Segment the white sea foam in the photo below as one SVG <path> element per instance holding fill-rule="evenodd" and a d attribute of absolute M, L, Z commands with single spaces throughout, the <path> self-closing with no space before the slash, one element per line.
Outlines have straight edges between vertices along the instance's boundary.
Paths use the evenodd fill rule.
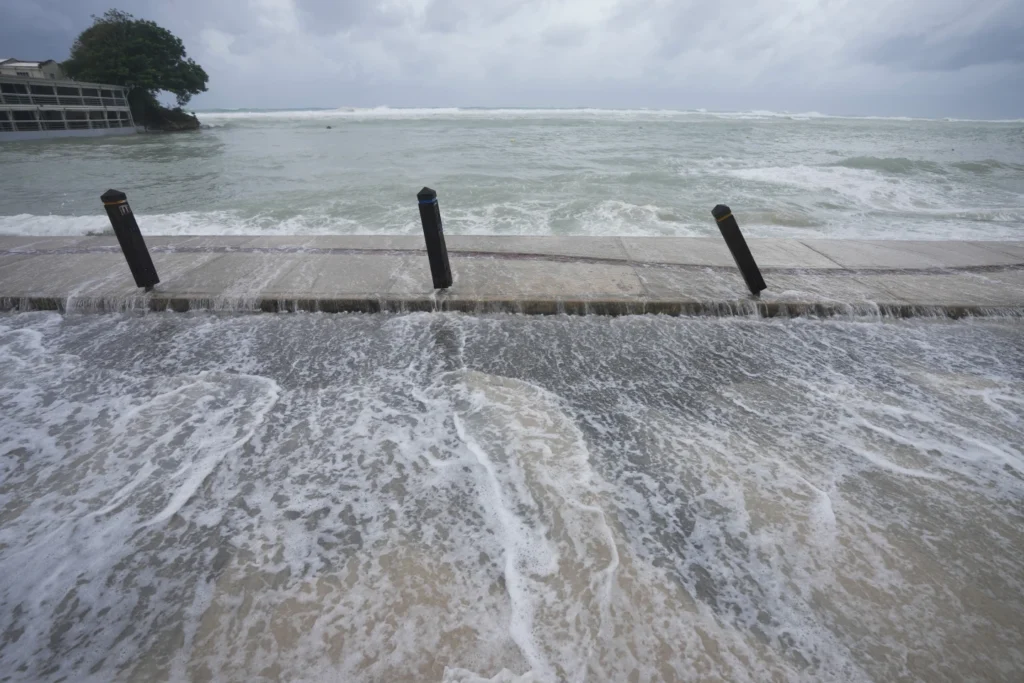
<path fill-rule="evenodd" d="M 993 677 L 1024 666 L 1022 634 L 1006 627 L 1024 613 L 1019 507 L 1024 491 L 1019 433 L 1024 417 L 1020 330 L 1017 323 L 871 323 L 625 318 L 304 315 L 278 316 L 20 314 L 0 317 L 0 630 L 17 635 L 0 647 L 0 667 L 36 681 L 56 674 L 73 680 L 152 679 L 425 680 L 515 682 L 696 678 L 743 681 Z"/>
<path fill-rule="evenodd" d="M 935 208 L 937 203 L 946 203 L 938 190 L 922 183 L 888 177 L 874 170 L 840 167 L 802 166 L 753 168 L 726 171 L 731 176 L 749 181 L 787 186 L 815 192 L 841 199 L 854 207 L 892 210 Z"/>
<path fill-rule="evenodd" d="M 307 235 L 330 234 L 394 234 L 394 227 L 365 226 L 354 220 L 325 214 L 299 215 L 284 219 L 277 219 L 266 215 L 244 216 L 236 211 L 214 211 L 208 212 L 186 211 L 168 214 L 137 214 L 137 219 L 144 234 L 166 236 L 189 235 Z M 0 216 L 0 234 L 35 236 L 76 236 L 113 234 L 107 216 L 22 215 Z"/>
<path fill-rule="evenodd" d="M 750 237 L 875 239 L 934 239 L 1019 240 L 1024 210 L 1012 207 L 973 208 L 954 204 L 934 194 L 928 198 L 935 203 L 925 207 L 920 199 L 928 194 L 869 178 L 860 178 L 857 182 L 828 188 L 833 200 L 843 201 L 843 211 L 854 215 L 814 218 L 784 205 L 776 209 L 743 212 L 744 233 Z M 451 234 L 486 235 L 519 235 L 666 236 L 717 237 L 717 232 L 707 221 L 676 208 L 606 199 L 581 207 L 512 201 L 467 209 L 457 207 L 444 210 L 445 230 Z M 297 215 L 282 219 L 266 216 L 245 216 L 236 211 L 184 212 L 169 214 L 136 214 L 144 236 L 207 236 L 414 235 L 420 232 L 419 218 L 412 211 L 395 209 L 385 224 L 337 215 L 336 210 Z M 0 234 L 39 237 L 113 235 L 106 216 L 0 216 Z M 767 182 L 798 189 L 814 174 L 773 174 L 770 170 L 759 170 L 748 178 L 757 183 Z M 865 212 L 889 213 L 901 217 L 909 216 L 903 200 L 913 196 L 918 204 L 910 215 L 921 221 L 912 225 L 900 224 L 897 229 L 878 216 L 864 217 Z M 816 186 L 825 187 L 824 179 Z"/>
<path fill-rule="evenodd" d="M 1024 206 L 1020 202 L 1024 196 L 1019 196 L 1014 204 L 1000 205 L 976 192 L 964 196 L 950 195 L 948 183 L 932 181 L 919 175 L 895 175 L 868 168 L 852 168 L 844 166 L 818 166 L 798 165 L 786 167 L 770 167 L 724 170 L 724 174 L 753 184 L 777 186 L 792 196 L 794 190 L 814 195 L 817 201 L 829 201 L 845 212 L 878 212 L 894 214 L 927 221 L 916 234 L 902 233 L 903 237 L 922 237 L 933 238 L 948 235 L 953 222 L 956 226 L 957 236 L 966 239 L 1012 239 L 1019 235 L 1019 226 L 1024 220 Z M 851 226 L 843 237 L 896 237 L 891 227 L 877 222 L 865 224 L 848 216 L 844 220 Z M 841 223 L 844 219 L 835 215 L 829 222 Z M 988 223 L 983 226 L 970 226 L 969 222 Z M 787 199 L 784 194 L 778 199 Z"/>
<path fill-rule="evenodd" d="M 708 226 L 688 225 L 686 220 L 674 216 L 673 211 L 653 205 L 640 205 L 609 198 L 583 206 L 533 201 L 510 201 L 469 208 L 453 206 L 444 210 L 445 230 L 455 234 L 541 235 L 560 234 L 562 224 L 571 223 L 583 226 L 584 235 L 691 235 L 710 234 Z M 419 217 L 412 211 L 396 208 L 390 211 L 386 224 L 359 220 L 341 215 L 336 207 L 309 206 L 306 213 L 282 219 L 266 215 L 246 216 L 237 211 L 183 212 L 168 214 L 136 214 L 144 235 L 176 236 L 181 235 L 297 235 L 364 234 L 416 234 L 420 232 Z M 0 234 L 32 236 L 77 236 L 113 234 L 106 216 L 22 215 L 0 217 Z"/>
<path fill-rule="evenodd" d="M 367 120 L 381 119 L 386 120 L 446 118 L 486 119 L 589 118 L 661 119 L 670 118 L 745 120 L 774 119 L 800 120 L 832 119 L 880 121 L 911 121 L 944 123 L 955 122 L 1000 123 L 1022 123 L 1024 119 L 983 120 L 979 119 L 930 118 L 832 115 L 816 112 L 780 112 L 768 110 L 758 110 L 733 112 L 725 111 L 657 109 L 555 108 L 410 108 L 380 106 L 369 108 L 349 108 L 297 110 L 249 110 L 197 112 L 205 125 L 216 126 L 232 121 L 258 120 L 311 120 L 334 119 Z"/>

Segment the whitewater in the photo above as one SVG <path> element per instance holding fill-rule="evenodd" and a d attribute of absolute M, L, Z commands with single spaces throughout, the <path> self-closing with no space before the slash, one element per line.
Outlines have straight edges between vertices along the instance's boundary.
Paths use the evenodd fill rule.
<path fill-rule="evenodd" d="M 0 195 L 0 235 L 87 235 L 110 231 L 97 197 L 110 186 L 127 192 L 146 235 L 416 234 L 419 229 L 414 193 L 425 184 L 438 189 L 447 231 L 461 234 L 691 236 L 715 235 L 709 208 L 723 201 L 735 209 L 747 234 L 754 237 L 1000 240 L 1024 237 L 1024 122 L 839 117 L 816 113 L 569 109 L 377 109 L 200 112 L 201 131 L 177 135 L 139 135 L 130 138 L 17 142 L 0 145 L 5 190 Z"/>
<path fill-rule="evenodd" d="M 0 316 L 0 672 L 13 681 L 407 681 L 521 683 L 604 681 L 1019 681 L 1024 665 L 1024 450 L 1024 353 L 1019 322 L 849 321 L 634 317 L 290 314 L 270 315 L 159 314 L 71 315 L 37 312 Z"/>

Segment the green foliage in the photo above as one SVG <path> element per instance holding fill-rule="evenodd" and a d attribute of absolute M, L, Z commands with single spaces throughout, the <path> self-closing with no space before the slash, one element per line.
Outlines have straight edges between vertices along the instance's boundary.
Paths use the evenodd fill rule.
<path fill-rule="evenodd" d="M 144 125 L 150 130 L 193 130 L 199 128 L 199 121 L 195 116 L 187 113 L 179 107 L 172 109 L 164 107 L 147 91 L 137 88 L 129 93 L 128 100 L 135 123 Z"/>
<path fill-rule="evenodd" d="M 133 90 L 141 90 L 150 96 L 145 101 L 155 101 L 156 92 L 165 91 L 175 94 L 179 105 L 185 105 L 193 95 L 207 91 L 208 74 L 187 55 L 182 41 L 170 32 L 151 21 L 136 19 L 131 14 L 112 8 L 101 17 L 93 16 L 94 24 L 81 33 L 73 45 L 70 58 L 61 66 L 70 77 L 78 80 L 125 86 Z"/>

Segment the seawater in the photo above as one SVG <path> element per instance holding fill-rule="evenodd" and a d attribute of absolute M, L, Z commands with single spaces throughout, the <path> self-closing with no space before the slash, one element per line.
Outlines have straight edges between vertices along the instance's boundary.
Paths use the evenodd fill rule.
<path fill-rule="evenodd" d="M 447 230 L 454 233 L 532 235 L 716 235 L 709 209 L 720 202 L 733 206 L 747 235 L 797 238 L 1024 239 L 1024 121 L 999 122 L 830 117 L 814 114 L 586 110 L 384 109 L 199 113 L 204 129 L 194 133 L 83 140 L 38 141 L 0 144 L 3 189 L 0 193 L 0 234 L 77 235 L 110 231 L 98 197 L 110 186 L 127 192 L 145 234 L 415 234 L 420 230 L 414 194 L 425 184 L 438 190 Z"/>
<path fill-rule="evenodd" d="M 1024 666 L 1024 451 L 1024 346 L 1019 322 L 781 320 L 413 315 L 23 314 L 0 316 L 0 674 L 5 680 L 530 681 L 893 681 L 1017 681 Z"/>

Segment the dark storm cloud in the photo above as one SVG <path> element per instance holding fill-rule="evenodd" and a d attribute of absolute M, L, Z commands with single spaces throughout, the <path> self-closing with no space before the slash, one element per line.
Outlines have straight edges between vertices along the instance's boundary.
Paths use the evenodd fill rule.
<path fill-rule="evenodd" d="M 186 37 L 199 26 L 208 22 L 214 22 L 233 33 L 244 34 L 249 22 L 244 14 L 227 7 L 224 3 L 205 0 L 165 0 L 161 2 L 153 0 L 0 0 L 0 56 L 15 56 L 25 59 L 66 59 L 75 37 L 92 23 L 92 17 L 115 7 L 141 18 L 154 19 L 159 14 L 163 23 Z M 167 15 L 171 15 L 176 21 L 166 22 Z"/>
<path fill-rule="evenodd" d="M 890 64 L 935 71 L 952 71 L 974 66 L 1004 63 L 1024 64 L 1024 20 L 1015 25 L 995 24 L 971 35 L 936 40 L 932 35 L 902 35 L 887 39 L 879 45 L 867 51 L 869 58 L 877 64 Z"/>
<path fill-rule="evenodd" d="M 88 22 L 89 11 L 81 12 L 77 5 L 66 0 L 40 0 L 36 2 L 19 2 L 15 0 L 0 0 L 0 53 L 0 57 L 15 57 L 30 59 L 66 58 L 72 41 L 83 21 Z"/>

